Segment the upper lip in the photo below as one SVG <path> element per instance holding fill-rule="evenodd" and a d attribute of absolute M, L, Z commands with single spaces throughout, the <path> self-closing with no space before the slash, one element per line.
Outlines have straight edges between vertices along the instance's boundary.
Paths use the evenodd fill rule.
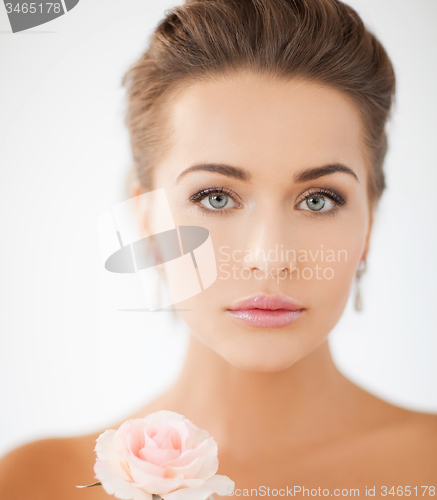
<path fill-rule="evenodd" d="M 284 310 L 296 311 L 304 308 L 290 297 L 283 295 L 272 295 L 256 294 L 236 302 L 230 309 L 233 310 L 254 309 L 275 310 L 283 309 Z"/>

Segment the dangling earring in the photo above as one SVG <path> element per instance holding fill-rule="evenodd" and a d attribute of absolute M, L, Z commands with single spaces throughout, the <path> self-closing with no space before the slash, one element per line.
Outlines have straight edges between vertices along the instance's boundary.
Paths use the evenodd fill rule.
<path fill-rule="evenodd" d="M 362 311 L 363 307 L 362 298 L 360 288 L 360 280 L 367 267 L 366 260 L 363 259 L 360 263 L 356 272 L 355 279 L 355 310 L 359 312 Z"/>

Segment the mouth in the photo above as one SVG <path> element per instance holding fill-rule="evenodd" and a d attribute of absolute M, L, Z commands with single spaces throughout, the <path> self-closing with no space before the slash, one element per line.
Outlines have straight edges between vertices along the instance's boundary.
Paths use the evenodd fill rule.
<path fill-rule="evenodd" d="M 233 317 L 243 322 L 252 326 L 262 327 L 277 328 L 289 325 L 299 318 L 305 310 L 301 305 L 292 299 L 284 295 L 267 295 L 257 294 L 237 302 L 232 307 L 227 309 L 227 313 Z"/>

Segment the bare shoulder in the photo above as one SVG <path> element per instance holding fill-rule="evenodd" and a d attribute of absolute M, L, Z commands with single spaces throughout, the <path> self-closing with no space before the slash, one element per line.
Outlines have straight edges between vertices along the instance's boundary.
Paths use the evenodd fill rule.
<path fill-rule="evenodd" d="M 388 414 L 392 415 L 392 419 L 387 422 L 387 428 L 390 434 L 399 437 L 402 435 L 407 440 L 414 442 L 418 445 L 429 446 L 435 446 L 437 443 L 437 414 L 433 413 L 428 413 L 406 409 L 385 403 L 389 410 Z"/>
<path fill-rule="evenodd" d="M 404 419 L 400 421 L 394 429 L 394 433 L 401 433 L 410 443 L 423 450 L 433 450 L 432 456 L 437 467 L 437 414 L 426 413 L 413 411 L 407 411 Z"/>
<path fill-rule="evenodd" d="M 410 417 L 410 425 L 415 429 L 420 430 L 426 433 L 431 437 L 437 440 L 437 413 L 425 413 L 412 411 Z"/>
<path fill-rule="evenodd" d="M 437 414 L 416 411 L 398 406 L 382 399 L 347 380 L 350 390 L 350 397 L 348 401 L 352 401 L 351 421 L 356 423 L 355 427 L 351 425 L 352 430 L 351 439 L 346 439 L 338 444 L 348 454 L 348 461 L 353 470 L 361 470 L 365 476 L 383 484 L 402 484 L 398 481 L 410 481 L 404 484 L 435 484 L 437 467 Z"/>
<path fill-rule="evenodd" d="M 412 411 L 409 411 L 404 421 L 393 427 L 389 436 L 391 440 L 393 462 L 398 464 L 397 469 L 397 478 L 405 480 L 410 479 L 411 484 L 418 487 L 423 485 L 436 486 L 437 472 L 437 415 Z"/>
<path fill-rule="evenodd" d="M 75 486 L 89 484 L 95 481 L 93 467 L 95 459 L 94 446 L 99 433 L 76 437 L 44 439 L 28 443 L 13 450 L 0 459 L 0 498 L 5 498 L 9 500 L 22 499 L 61 499 L 70 500 L 83 499 L 83 491 Z M 87 499 L 100 497 L 87 495 Z"/>
<path fill-rule="evenodd" d="M 435 483 L 437 467 L 437 415 L 398 408 L 394 413 L 397 417 L 392 422 L 382 426 L 378 431 L 370 435 L 366 444 L 371 449 L 378 450 L 374 463 L 379 467 L 380 471 L 384 470 L 384 480 L 391 478 L 394 482 L 398 480 L 408 480 L 415 485 Z M 387 466 L 383 464 L 392 464 Z"/>

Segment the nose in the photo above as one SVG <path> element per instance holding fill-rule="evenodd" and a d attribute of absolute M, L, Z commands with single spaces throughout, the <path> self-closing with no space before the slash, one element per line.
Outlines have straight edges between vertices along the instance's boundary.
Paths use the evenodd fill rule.
<path fill-rule="evenodd" d="M 253 220 L 246 226 L 244 242 L 245 256 L 242 262 L 242 266 L 251 270 L 259 280 L 261 274 L 276 276 L 279 275 L 283 278 L 292 270 L 293 263 L 291 258 L 293 254 L 290 250 L 290 239 L 288 236 L 290 229 L 290 223 L 285 214 L 279 211 L 269 210 L 269 213 L 265 212 L 262 216 L 254 214 Z"/>

